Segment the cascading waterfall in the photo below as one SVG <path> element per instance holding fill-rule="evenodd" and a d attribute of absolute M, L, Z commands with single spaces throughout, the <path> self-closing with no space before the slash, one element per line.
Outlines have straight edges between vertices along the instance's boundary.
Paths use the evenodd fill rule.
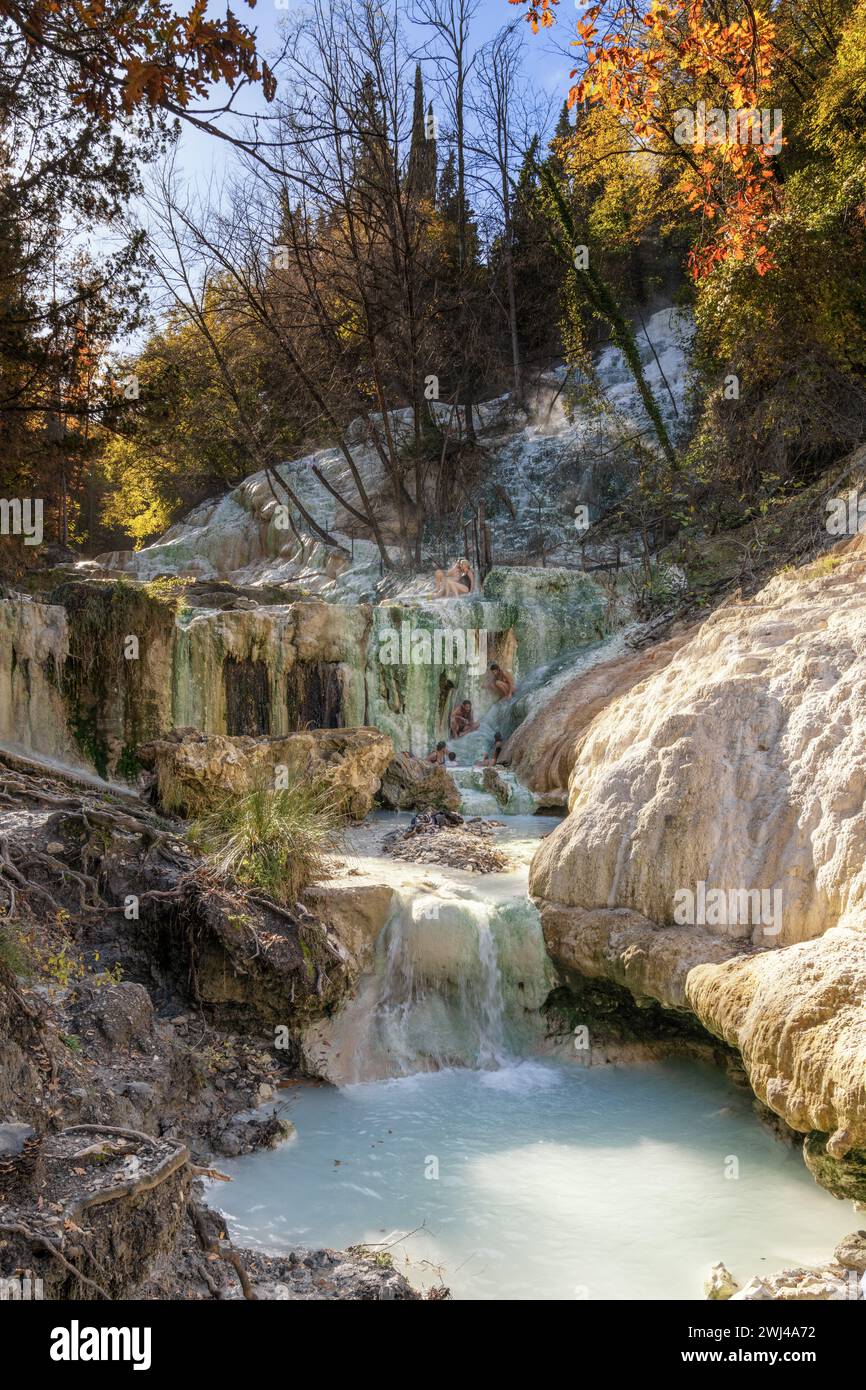
<path fill-rule="evenodd" d="M 532 815 L 538 804 L 538 797 L 518 781 L 515 775 L 506 769 L 498 766 L 490 769 L 482 767 L 463 767 L 449 768 L 449 773 L 459 790 L 461 798 L 461 812 L 467 816 L 496 817 L 500 815 Z M 485 783 L 492 774 L 497 791 L 489 790 Z"/>
<path fill-rule="evenodd" d="M 477 881 L 461 871 L 391 861 L 358 844 L 358 869 L 394 890 L 393 909 L 355 994 L 334 1017 L 308 1030 L 303 1043 L 308 1069 L 336 1085 L 292 1088 L 289 1115 L 297 1130 L 291 1142 L 220 1165 L 235 1181 L 213 1186 L 212 1197 L 239 1243 L 281 1253 L 301 1246 L 342 1248 L 359 1243 L 393 1251 L 414 1284 L 423 1287 L 441 1277 L 459 1299 L 697 1298 L 704 1270 L 721 1257 L 739 1276 L 791 1262 L 793 1231 L 799 1259 L 818 1262 L 831 1239 L 850 1230 L 850 1216 L 811 1180 L 794 1152 L 756 1123 L 751 1100 L 718 1070 L 681 1060 L 644 1067 L 579 1065 L 579 1054 L 545 1046 L 540 1011 L 554 982 L 544 949 L 538 915 L 526 896 L 526 866 L 541 823 L 511 819 L 499 840 L 514 860 L 514 870 Z M 728 1155 L 736 1154 L 749 1183 L 745 1202 L 725 1169 Z"/>
<path fill-rule="evenodd" d="M 333 1017 L 308 1028 L 304 1045 L 308 1065 L 338 1085 L 460 1066 L 478 1069 L 495 1068 L 536 1048 L 543 1032 L 539 1011 L 553 983 L 553 973 L 544 946 L 538 913 L 528 899 L 509 902 L 479 900 L 453 887 L 434 893 L 403 890 L 377 945 L 373 970 L 361 982 L 355 996 Z"/>
<path fill-rule="evenodd" d="M 485 906 L 480 903 L 448 904 L 427 895 L 403 903 L 388 925 L 384 972 L 379 1002 L 372 1018 L 375 1035 L 371 1045 L 383 1044 L 399 1073 L 408 1074 L 419 1069 L 419 1061 L 426 1063 L 424 1070 L 458 1061 L 471 1061 L 478 1067 L 497 1064 L 505 1055 L 505 1005 L 497 951 Z M 445 943 L 454 951 L 449 961 L 440 954 Z M 427 938 L 432 929 L 439 937 L 433 949 Z"/>
<path fill-rule="evenodd" d="M 596 646 L 607 631 L 606 599 L 590 577 L 577 571 L 526 569 L 516 578 L 493 569 L 485 581 L 483 594 L 457 599 L 382 602 L 372 609 L 372 627 L 366 654 L 367 721 L 393 736 L 396 746 L 425 754 L 448 730 L 448 712 L 455 700 L 469 699 L 478 715 L 492 703 L 485 687 L 488 663 L 495 660 L 515 674 L 521 686 L 529 674 L 573 656 L 578 647 Z M 473 758 L 487 752 L 500 706 L 496 704 L 485 717 L 492 733 L 481 741 L 473 735 Z"/>
<path fill-rule="evenodd" d="M 478 918 L 478 953 L 481 985 L 478 1003 L 479 1043 L 479 1061 L 482 1066 L 487 1067 L 500 1064 L 506 1054 L 504 1042 L 505 1020 L 505 1006 L 502 981 L 495 941 L 488 920 Z"/>

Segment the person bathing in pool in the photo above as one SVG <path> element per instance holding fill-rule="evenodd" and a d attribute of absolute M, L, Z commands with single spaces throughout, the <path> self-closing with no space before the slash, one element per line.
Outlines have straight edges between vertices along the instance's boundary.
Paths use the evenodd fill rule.
<path fill-rule="evenodd" d="M 503 736 L 498 730 L 494 735 L 494 741 L 491 748 L 476 765 L 481 767 L 494 766 L 498 763 L 503 747 Z"/>

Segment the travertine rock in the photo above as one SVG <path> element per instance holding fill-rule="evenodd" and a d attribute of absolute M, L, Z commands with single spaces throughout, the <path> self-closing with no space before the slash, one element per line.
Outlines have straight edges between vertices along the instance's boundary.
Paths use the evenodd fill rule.
<path fill-rule="evenodd" d="M 460 794 L 455 783 L 444 767 L 427 763 L 407 752 L 400 752 L 393 759 L 383 775 L 378 800 L 384 809 L 400 811 L 439 810 L 460 810 Z"/>
<path fill-rule="evenodd" d="M 730 602 L 717 611 L 656 675 L 614 700 L 584 733 L 570 781 L 570 816 L 542 843 L 533 865 L 529 888 L 540 906 L 549 950 L 563 972 L 612 979 L 635 994 L 692 1011 L 707 1029 L 739 1049 L 756 1094 L 794 1129 L 807 1133 L 806 1158 L 817 1179 L 838 1193 L 857 1198 L 866 1190 L 866 605 L 866 537 L 857 536 L 812 565 L 779 575 L 749 602 Z M 682 890 L 699 890 L 722 889 L 739 910 L 720 921 L 709 913 L 682 922 Z M 742 889 L 781 893 L 781 912 L 761 921 L 743 909 Z"/>
<path fill-rule="evenodd" d="M 744 1287 L 732 1295 L 731 1301 L 767 1301 L 773 1298 L 765 1284 L 755 1275 Z"/>
<path fill-rule="evenodd" d="M 655 923 L 674 922 L 674 894 L 702 882 L 712 887 L 782 890 L 782 932 L 768 943 L 760 929 L 757 944 L 781 945 L 814 937 L 837 923 L 861 929 L 866 923 L 866 577 L 866 538 L 858 537 L 817 565 L 778 576 L 749 603 L 730 602 L 715 612 L 659 673 L 613 702 L 588 729 L 570 780 L 570 816 L 541 847 L 533 868 L 531 889 L 540 899 L 580 908 L 630 907 Z M 744 940 L 753 935 L 748 926 L 725 933 Z"/>
<path fill-rule="evenodd" d="M 596 716 L 615 700 L 665 667 L 687 639 L 687 632 L 639 652 L 629 650 L 600 663 L 568 680 L 553 696 L 533 709 L 507 741 L 501 759 L 531 791 L 548 794 L 566 790 L 579 751 L 582 737 Z"/>
<path fill-rule="evenodd" d="M 686 984 L 687 1001 L 706 1027 L 740 1050 L 755 1094 L 791 1127 L 802 1132 L 817 1130 L 830 1135 L 827 1147 L 832 1158 L 844 1158 L 851 1148 L 866 1147 L 866 933 L 835 927 L 818 940 L 691 969 Z"/>
<path fill-rule="evenodd" d="M 36 748 L 53 757 L 71 760 L 75 757 L 73 741 L 66 727 L 66 713 L 60 687 L 60 679 L 69 650 L 68 617 L 63 607 L 36 602 L 21 595 L 0 600 L 0 741 L 28 748 Z"/>
<path fill-rule="evenodd" d="M 140 763 L 155 773 L 157 797 L 165 809 L 186 814 L 197 813 L 227 793 L 245 794 L 264 782 L 272 784 L 276 767 L 286 767 L 290 775 L 299 774 L 305 778 L 327 778 L 351 817 L 360 821 L 370 810 L 383 773 L 394 756 L 391 739 L 373 728 L 349 729 L 313 729 L 283 737 L 254 737 L 200 734 L 187 729 L 142 746 L 138 751 Z"/>
<path fill-rule="evenodd" d="M 704 1282 L 704 1292 L 708 1300 L 720 1301 L 729 1299 L 739 1288 L 737 1281 L 724 1264 L 720 1262 L 712 1266 Z"/>
<path fill-rule="evenodd" d="M 386 924 L 393 908 L 394 890 L 389 884 L 354 880 L 350 882 L 333 882 L 316 884 L 305 890 L 305 899 L 317 917 L 328 924 L 350 954 L 357 974 L 372 969 L 375 944 Z"/>
<path fill-rule="evenodd" d="M 860 1274 L 866 1274 L 866 1231 L 860 1230 L 846 1237 L 837 1246 L 834 1253 L 836 1262 L 844 1267 L 855 1271 Z"/>
<path fill-rule="evenodd" d="M 627 987 L 637 999 L 652 998 L 670 1008 L 687 1009 L 686 982 L 690 970 L 701 962 L 727 960 L 732 952 L 729 941 L 689 928 L 660 928 L 639 914 L 626 908 L 592 909 L 565 908 L 539 899 L 547 950 L 564 977 L 575 974 L 585 978 L 602 978 Z"/>
<path fill-rule="evenodd" d="M 805 1267 L 788 1268 L 772 1275 L 755 1276 L 740 1290 L 732 1294 L 731 1301 L 842 1301 L 862 1299 L 863 1294 L 855 1276 L 851 1278 L 848 1272 L 834 1264 L 816 1270 Z"/>

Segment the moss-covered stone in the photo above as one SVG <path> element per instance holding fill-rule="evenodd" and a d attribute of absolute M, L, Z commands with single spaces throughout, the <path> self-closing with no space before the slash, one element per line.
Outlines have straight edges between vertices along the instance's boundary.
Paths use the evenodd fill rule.
<path fill-rule="evenodd" d="M 139 770 L 134 750 L 138 744 L 160 732 L 170 721 L 170 676 L 175 617 L 175 601 L 151 593 L 146 586 L 122 580 L 105 582 L 66 580 L 53 591 L 50 601 L 66 610 L 69 632 L 69 651 L 60 679 L 69 725 L 80 753 L 103 777 L 116 776 L 133 779 Z"/>
<path fill-rule="evenodd" d="M 804 1159 L 808 1168 L 819 1184 L 838 1198 L 866 1202 L 866 1149 L 852 1149 L 842 1158 L 835 1158 L 827 1152 L 828 1135 L 813 1131 L 806 1138 L 803 1148 Z"/>

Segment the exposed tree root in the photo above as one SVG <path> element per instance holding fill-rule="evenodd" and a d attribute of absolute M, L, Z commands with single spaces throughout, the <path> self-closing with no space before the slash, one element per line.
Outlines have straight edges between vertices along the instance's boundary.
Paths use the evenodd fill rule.
<path fill-rule="evenodd" d="M 86 1286 L 94 1290 L 99 1298 L 106 1301 L 110 1301 L 111 1295 L 92 1279 L 85 1275 L 71 1263 L 48 1237 L 41 1233 L 33 1231 L 22 1223 L 0 1223 L 0 1232 L 19 1235 L 31 1242 L 39 1248 L 43 1249 L 70 1271 L 76 1279 Z"/>
<path fill-rule="evenodd" d="M 190 1200 L 187 1205 L 187 1211 L 199 1245 L 206 1255 L 219 1259 L 231 1265 L 237 1274 L 245 1300 L 257 1301 L 258 1297 L 254 1291 L 248 1275 L 237 1252 L 225 1246 L 208 1231 L 205 1213 L 194 1201 Z"/>
<path fill-rule="evenodd" d="M 57 916 L 62 916 L 66 910 L 53 897 L 43 886 L 25 877 L 11 860 L 9 853 L 8 843 L 5 837 L 0 837 L 0 877 L 11 878 L 19 887 L 22 893 L 35 893 L 46 901 Z"/>

